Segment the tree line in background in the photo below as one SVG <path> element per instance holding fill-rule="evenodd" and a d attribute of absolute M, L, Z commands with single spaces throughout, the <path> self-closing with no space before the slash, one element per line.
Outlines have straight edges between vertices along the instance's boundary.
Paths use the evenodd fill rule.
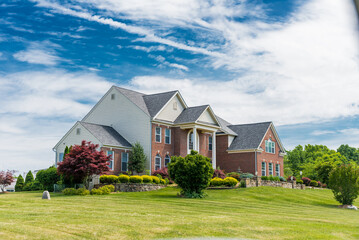
<path fill-rule="evenodd" d="M 359 149 L 342 144 L 337 150 L 337 151 L 329 149 L 327 146 L 321 145 L 313 145 L 307 144 L 304 148 L 300 145 L 296 146 L 293 150 L 287 152 L 287 154 L 284 159 L 284 172 L 285 176 L 306 177 L 313 180 L 319 181 L 325 184 L 329 184 L 329 174 L 335 167 L 340 166 L 344 164 L 348 164 L 358 166 L 359 162 Z M 302 172 L 302 175 L 299 174 Z"/>

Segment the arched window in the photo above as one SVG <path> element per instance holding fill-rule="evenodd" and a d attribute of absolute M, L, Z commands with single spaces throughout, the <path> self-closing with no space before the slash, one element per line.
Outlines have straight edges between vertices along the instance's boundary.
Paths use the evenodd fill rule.
<path fill-rule="evenodd" d="M 194 148 L 194 138 L 193 134 L 194 135 L 192 130 L 190 130 L 187 136 L 187 149 L 188 155 Z M 199 135 L 197 132 L 196 137 L 196 151 L 199 151 Z"/>
<path fill-rule="evenodd" d="M 155 157 L 155 170 L 159 170 L 161 167 L 161 157 L 158 153 Z"/>
<path fill-rule="evenodd" d="M 168 164 L 170 161 L 171 160 L 169 155 L 166 155 L 165 158 L 165 167 L 168 167 Z"/>

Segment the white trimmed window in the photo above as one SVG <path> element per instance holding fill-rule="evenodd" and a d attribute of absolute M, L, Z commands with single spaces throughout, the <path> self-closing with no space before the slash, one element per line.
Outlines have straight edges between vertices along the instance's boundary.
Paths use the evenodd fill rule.
<path fill-rule="evenodd" d="M 123 172 L 127 172 L 128 170 L 128 153 L 124 152 L 122 152 L 121 163 L 121 171 Z"/>
<path fill-rule="evenodd" d="M 155 132 L 156 130 L 155 135 L 155 141 L 160 143 L 161 141 L 161 127 L 156 127 Z"/>
<path fill-rule="evenodd" d="M 112 170 L 114 170 L 114 151 L 107 151 L 107 156 L 110 156 L 110 160 L 108 164 L 108 167 Z"/>
<path fill-rule="evenodd" d="M 80 135 L 81 134 L 81 130 L 82 129 L 78 128 L 76 130 L 76 135 Z"/>
<path fill-rule="evenodd" d="M 111 100 L 115 100 L 115 94 L 113 94 L 115 93 L 111 94 Z"/>
<path fill-rule="evenodd" d="M 272 175 L 273 177 L 273 163 L 269 163 L 269 175 Z"/>
<path fill-rule="evenodd" d="M 165 158 L 165 167 L 168 167 L 169 162 L 170 164 L 170 160 L 171 160 L 169 155 L 166 155 Z"/>
<path fill-rule="evenodd" d="M 177 110 L 177 102 L 173 102 L 173 110 Z"/>
<path fill-rule="evenodd" d="M 155 170 L 157 170 L 161 169 L 161 157 L 158 153 L 155 158 Z"/>
<path fill-rule="evenodd" d="M 165 143 L 167 144 L 171 144 L 171 129 L 167 128 L 165 130 Z"/>
<path fill-rule="evenodd" d="M 261 172 L 262 170 L 262 176 L 266 176 L 266 162 L 262 162 L 262 167 Z"/>
<path fill-rule="evenodd" d="M 209 150 L 212 150 L 213 146 L 213 143 L 212 145 L 213 140 L 212 136 L 209 136 Z"/>
<path fill-rule="evenodd" d="M 275 142 L 274 142 L 270 139 L 268 140 L 266 140 L 265 143 L 265 149 L 266 149 L 265 151 L 269 153 L 275 153 Z"/>
<path fill-rule="evenodd" d="M 280 176 L 280 164 L 276 164 L 276 176 Z"/>

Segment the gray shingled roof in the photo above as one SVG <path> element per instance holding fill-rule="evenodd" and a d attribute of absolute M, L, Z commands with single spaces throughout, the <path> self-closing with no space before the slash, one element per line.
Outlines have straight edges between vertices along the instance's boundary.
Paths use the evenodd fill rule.
<path fill-rule="evenodd" d="M 258 148 L 265 134 L 270 126 L 271 122 L 264 122 L 262 123 L 247 124 L 235 125 L 229 125 L 228 127 L 232 130 L 238 135 L 233 141 L 228 150 L 237 150 L 256 149 Z"/>
<path fill-rule="evenodd" d="M 184 123 L 195 122 L 201 115 L 204 111 L 209 105 L 204 105 L 202 106 L 189 107 L 185 109 L 184 109 L 174 122 L 175 124 Z"/>
<path fill-rule="evenodd" d="M 150 115 L 149 110 L 148 112 L 147 106 L 143 97 L 146 95 L 142 93 L 141 93 L 131 90 L 123 88 L 117 87 L 115 85 L 115 88 L 128 98 L 131 101 L 136 105 L 148 115 Z"/>
<path fill-rule="evenodd" d="M 220 122 L 221 129 L 219 131 L 224 133 L 232 135 L 237 136 L 237 133 L 236 133 L 227 126 L 231 125 L 233 124 L 231 124 L 225 120 L 216 115 L 216 119 L 217 117 L 219 124 Z"/>
<path fill-rule="evenodd" d="M 149 113 L 151 117 L 154 117 L 163 107 L 177 92 L 178 91 L 169 91 L 171 92 L 157 93 L 159 94 L 144 95 L 143 98 L 145 102 Z"/>
<path fill-rule="evenodd" d="M 115 130 L 112 127 L 108 126 L 101 125 L 84 122 L 79 123 L 83 126 L 101 142 L 102 144 L 111 146 L 128 147 L 132 147 L 132 145 Z"/>

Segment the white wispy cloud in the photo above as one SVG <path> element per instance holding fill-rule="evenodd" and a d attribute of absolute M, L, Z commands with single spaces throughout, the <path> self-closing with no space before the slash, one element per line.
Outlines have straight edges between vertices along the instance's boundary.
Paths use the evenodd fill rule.
<path fill-rule="evenodd" d="M 316 130 L 312 132 L 311 135 L 318 136 L 331 134 L 335 134 L 336 133 L 335 131 L 325 130 Z"/>
<path fill-rule="evenodd" d="M 56 55 L 57 54 L 55 50 L 56 49 L 60 48 L 60 46 L 56 44 L 52 43 L 48 41 L 43 41 L 45 42 L 31 42 L 27 48 L 26 50 L 22 50 L 12 55 L 16 60 L 33 64 L 40 64 L 49 66 L 53 66 L 57 64 L 63 59 Z"/>

